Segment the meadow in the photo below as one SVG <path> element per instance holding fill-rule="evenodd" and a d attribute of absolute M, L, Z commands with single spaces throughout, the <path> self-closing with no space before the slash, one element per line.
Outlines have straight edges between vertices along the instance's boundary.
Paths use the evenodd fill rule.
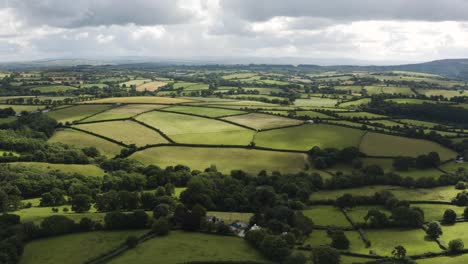
<path fill-rule="evenodd" d="M 165 107 L 168 105 L 145 104 L 130 104 L 128 105 L 123 105 L 118 107 L 112 108 L 106 111 L 92 116 L 81 121 L 85 122 L 107 120 L 129 118 L 141 113 Z"/>
<path fill-rule="evenodd" d="M 109 109 L 112 105 L 78 105 L 69 107 L 48 112 L 47 115 L 52 118 L 62 123 L 77 121 L 98 113 Z"/>
<path fill-rule="evenodd" d="M 93 164 L 58 164 L 42 162 L 16 162 L 12 163 L 8 163 L 12 166 L 17 166 L 26 167 L 32 170 L 40 171 L 45 172 L 52 171 L 56 170 L 71 174 L 78 173 L 87 176 L 101 177 L 106 174 L 102 169 L 97 166 Z"/>
<path fill-rule="evenodd" d="M 42 93 L 52 93 L 57 92 L 55 93 L 68 91 L 70 90 L 74 90 L 77 89 L 76 87 L 61 85 L 53 85 L 49 86 L 39 86 L 31 88 L 32 91 L 38 91 Z"/>
<path fill-rule="evenodd" d="M 137 86 L 136 89 L 138 91 L 155 91 L 159 89 L 159 88 L 164 86 L 168 84 L 166 82 L 156 81 L 151 81 Z"/>
<path fill-rule="evenodd" d="M 124 103 L 141 104 L 169 104 L 186 103 L 192 101 L 188 99 L 176 98 L 165 97 L 149 96 L 136 96 L 132 97 L 113 97 L 82 102 L 85 104 L 120 104 Z"/>
<path fill-rule="evenodd" d="M 339 102 L 335 99 L 333 99 L 314 97 L 312 97 L 308 99 L 297 99 L 294 101 L 294 105 L 300 107 L 306 106 L 319 107 L 333 107 Z"/>
<path fill-rule="evenodd" d="M 179 164 L 183 164 L 188 166 L 193 169 L 203 170 L 215 164 L 219 171 L 229 174 L 231 170 L 240 169 L 254 175 L 264 169 L 270 172 L 274 171 L 287 172 L 297 172 L 303 169 L 308 163 L 306 154 L 294 153 L 277 152 L 258 150 L 254 150 L 231 148 L 211 148 L 191 147 L 165 146 L 146 149 L 132 154 L 130 158 L 137 160 L 147 165 L 153 164 L 161 167 L 172 166 Z"/>
<path fill-rule="evenodd" d="M 233 115 L 242 114 L 247 113 L 243 111 L 242 111 L 226 109 L 209 107 L 203 107 L 183 106 L 179 105 L 177 106 L 172 106 L 164 109 L 164 110 L 176 112 L 181 113 L 185 113 L 192 114 L 209 117 L 217 117 Z"/>
<path fill-rule="evenodd" d="M 10 108 L 10 107 L 17 113 L 19 113 L 23 111 L 29 112 L 42 109 L 44 108 L 44 106 L 38 105 L 18 105 L 4 104 L 0 104 L 0 109 L 6 108 Z"/>
<path fill-rule="evenodd" d="M 223 119 L 239 124 L 259 130 L 290 126 L 299 125 L 304 122 L 298 120 L 272 115 L 257 113 L 251 113 L 249 114 L 232 116 L 223 118 Z"/>
<path fill-rule="evenodd" d="M 302 211 L 304 215 L 310 218 L 316 225 L 328 226 L 350 227 L 351 223 L 346 219 L 344 215 L 337 207 L 329 206 L 313 206 L 306 209 Z"/>

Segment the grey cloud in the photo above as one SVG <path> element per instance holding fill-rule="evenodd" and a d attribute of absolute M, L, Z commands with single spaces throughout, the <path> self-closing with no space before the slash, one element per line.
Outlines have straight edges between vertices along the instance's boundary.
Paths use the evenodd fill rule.
<path fill-rule="evenodd" d="M 87 26 L 116 25 L 134 24 L 141 25 L 174 24 L 189 21 L 192 17 L 190 10 L 184 9 L 179 7 L 179 1 L 175 0 L 159 0 L 155 1 L 143 0 L 36 0 L 0 0 L 0 7 L 4 8 L 8 8 L 20 19 L 24 20 L 31 25 L 46 25 L 56 27 L 70 28 Z"/>
<path fill-rule="evenodd" d="M 464 0 L 324 0 L 230 0 L 221 0 L 223 9 L 232 12 L 245 19 L 252 21 L 264 21 L 275 16 L 306 17 L 313 17 L 346 20 L 350 21 L 361 20 L 405 20 L 438 21 L 452 20 L 459 21 L 468 21 L 468 1 Z"/>

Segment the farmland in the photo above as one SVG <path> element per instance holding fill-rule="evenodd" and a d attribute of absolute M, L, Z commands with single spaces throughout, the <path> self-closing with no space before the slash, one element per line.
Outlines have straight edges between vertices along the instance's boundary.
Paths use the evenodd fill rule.
<path fill-rule="evenodd" d="M 105 120 L 120 119 L 129 118 L 141 113 L 153 110 L 162 108 L 167 106 L 163 105 L 145 104 L 132 104 L 128 105 L 125 105 L 113 108 L 108 110 L 104 112 L 99 113 L 81 121 L 87 122 Z"/>
<path fill-rule="evenodd" d="M 302 123 L 301 121 L 270 115 L 252 113 L 250 114 L 233 116 L 231 117 L 227 117 L 223 118 L 223 119 L 239 124 L 257 129 L 257 130 L 274 128 L 281 127 L 298 125 Z"/>
<path fill-rule="evenodd" d="M 106 110 L 112 106 L 110 105 L 79 105 L 75 106 L 69 107 L 48 112 L 47 115 L 59 122 L 63 123 L 77 121 Z"/>

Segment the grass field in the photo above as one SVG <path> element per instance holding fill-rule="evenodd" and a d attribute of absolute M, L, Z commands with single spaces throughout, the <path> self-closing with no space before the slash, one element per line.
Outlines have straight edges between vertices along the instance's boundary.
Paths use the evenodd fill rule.
<path fill-rule="evenodd" d="M 80 85 L 80 88 L 92 88 L 96 87 L 101 89 L 109 87 L 108 86 L 107 84 L 99 83 L 87 83 L 89 84 L 84 84 Z"/>
<path fill-rule="evenodd" d="M 443 219 L 443 215 L 446 209 L 450 209 L 454 210 L 457 214 L 457 217 L 463 217 L 463 212 L 465 208 L 463 207 L 456 206 L 452 205 L 430 204 L 415 204 L 412 206 L 419 207 L 424 210 L 425 221 L 440 221 Z M 445 227 L 443 227 L 444 232 L 445 231 Z"/>
<path fill-rule="evenodd" d="M 424 121 L 408 119 L 401 119 L 400 122 L 413 126 L 415 126 L 427 128 L 432 128 L 435 126 L 440 125 L 437 123 Z"/>
<path fill-rule="evenodd" d="M 351 226 L 350 222 L 346 219 L 343 213 L 337 208 L 333 206 L 313 206 L 303 210 L 304 215 L 311 219 L 316 225 L 327 226 L 338 226 L 347 227 Z"/>
<path fill-rule="evenodd" d="M 126 120 L 122 121 L 117 121 L 94 123 L 86 124 L 82 124 L 74 126 L 75 127 L 116 140 L 125 144 L 134 144 L 138 146 L 144 146 L 149 144 L 153 144 L 168 143 L 168 141 L 164 138 L 157 132 L 138 123 L 130 120 Z"/>
<path fill-rule="evenodd" d="M 120 153 L 122 147 L 116 144 L 109 141 L 83 132 L 70 129 L 63 129 L 55 132 L 53 136 L 49 140 L 49 142 L 60 142 L 65 144 L 74 145 L 81 148 L 90 147 L 95 147 L 99 150 L 102 155 L 109 157 L 113 157 Z"/>
<path fill-rule="evenodd" d="M 323 107 L 334 107 L 337 103 L 338 102 L 336 99 L 322 98 L 314 97 L 309 98 L 311 99 L 297 99 L 294 101 L 294 105 L 297 106 L 301 107 L 304 106 Z"/>
<path fill-rule="evenodd" d="M 23 111 L 27 111 L 28 112 L 33 111 L 44 108 L 44 106 L 38 105 L 16 105 L 4 104 L 0 104 L 0 109 L 9 108 L 11 107 L 15 112 L 19 113 Z"/>
<path fill-rule="evenodd" d="M 340 112 L 342 113 L 337 113 L 338 116 L 346 118 L 360 118 L 371 119 L 375 119 L 386 118 L 386 116 L 376 114 L 365 112 Z"/>
<path fill-rule="evenodd" d="M 46 172 L 53 170 L 58 170 L 67 173 L 77 173 L 81 174 L 85 176 L 93 176 L 100 177 L 104 175 L 105 173 L 103 170 L 95 165 L 89 164 L 55 164 L 43 162 L 16 162 L 12 163 L 8 163 L 12 166 L 21 166 L 26 167 L 30 169 Z"/>
<path fill-rule="evenodd" d="M 203 107 L 181 106 L 172 106 L 165 109 L 164 110 L 172 111 L 182 113 L 189 113 L 204 116 L 211 117 L 215 117 L 233 115 L 242 114 L 247 112 L 242 111 L 226 109 L 207 107 Z"/>
<path fill-rule="evenodd" d="M 364 131 L 343 127 L 330 125 L 316 124 L 311 125 L 305 125 L 296 127 L 281 129 L 277 129 L 269 131 L 261 132 L 256 135 L 255 142 L 258 146 L 282 149 L 309 150 L 314 146 L 318 146 L 322 148 L 329 147 L 335 147 L 340 149 L 349 146 L 358 146 Z"/>
<path fill-rule="evenodd" d="M 464 243 L 465 245 L 468 244 L 468 223 L 464 222 L 462 223 L 457 223 L 454 225 L 447 226 L 443 224 L 442 229 L 443 233 L 441 237 L 441 238 L 445 245 L 448 245 L 449 242 L 454 239 L 461 239 Z"/>
<path fill-rule="evenodd" d="M 453 151 L 433 142 L 425 140 L 407 138 L 377 133 L 368 132 L 364 136 L 360 145 L 360 150 L 367 155 L 380 156 L 412 156 L 414 157 L 422 154 L 426 154 L 432 151 L 438 152 L 441 160 L 447 160 L 455 157 L 456 153 Z"/>
<path fill-rule="evenodd" d="M 328 119 L 335 119 L 335 117 L 324 114 L 319 112 L 311 111 L 296 111 L 296 116 L 301 117 L 315 118 Z"/>
<path fill-rule="evenodd" d="M 468 170 L 468 162 L 459 163 L 453 162 L 448 162 L 450 163 L 446 163 L 439 167 L 443 170 L 448 172 L 453 173 L 457 172 L 459 170 Z"/>
<path fill-rule="evenodd" d="M 4 124 L 12 122 L 17 120 L 17 117 L 15 116 L 11 116 L 4 118 L 0 118 L 0 124 Z"/>
<path fill-rule="evenodd" d="M 303 122 L 298 120 L 277 116 L 265 114 L 257 113 L 249 113 L 251 114 L 232 116 L 223 118 L 223 119 L 236 123 L 257 129 L 257 130 L 273 128 L 302 124 Z"/>
<path fill-rule="evenodd" d="M 235 169 L 240 169 L 254 175 L 264 169 L 268 171 L 293 172 L 297 172 L 303 169 L 307 163 L 307 158 L 305 154 L 242 149 L 218 148 L 211 148 L 171 147 L 159 147 L 146 149 L 135 153 L 129 157 L 148 165 L 153 164 L 161 167 L 172 166 L 179 164 L 186 165 L 193 169 L 203 170 L 212 165 L 216 165 L 219 171 L 227 173 Z"/>
<path fill-rule="evenodd" d="M 388 216 L 390 216 L 390 212 L 386 210 L 384 206 L 379 206 L 376 205 L 372 206 L 357 206 L 346 210 L 348 214 L 354 222 L 359 223 L 364 223 L 366 222 L 364 218 L 368 213 L 368 211 L 372 209 L 376 209 L 382 212 L 387 213 Z"/>
<path fill-rule="evenodd" d="M 163 107 L 167 107 L 166 105 L 146 104 L 128 104 L 130 105 L 125 105 L 113 108 L 106 111 L 90 117 L 83 120 L 84 122 L 104 120 L 110 120 L 115 119 L 128 118 L 134 116 L 143 112 L 149 111 L 155 109 L 159 109 Z"/>
<path fill-rule="evenodd" d="M 370 248 L 363 248 L 357 252 L 367 254 L 372 249 L 377 255 L 390 256 L 395 246 L 400 245 L 405 247 L 408 255 L 422 254 L 428 252 L 440 252 L 441 250 L 435 241 L 425 240 L 425 232 L 420 229 L 406 230 L 408 229 L 380 229 L 376 230 L 364 230 L 372 244 Z"/>
<path fill-rule="evenodd" d="M 256 73 L 234 73 L 236 74 L 231 74 L 223 76 L 222 78 L 225 79 L 244 79 L 253 77 L 257 75 Z"/>
<path fill-rule="evenodd" d="M 237 145 L 247 145 L 251 142 L 254 132 L 239 126 L 216 120 L 188 115 L 163 112 L 150 112 L 138 116 L 137 119 L 142 122 L 159 129 L 171 138 L 176 142 L 181 143 L 212 144 Z"/>
<path fill-rule="evenodd" d="M 151 81 L 153 82 L 148 82 L 137 86 L 136 89 L 138 91 L 155 91 L 159 89 L 159 88 L 164 86 L 168 83 L 165 82 L 157 81 Z"/>
<path fill-rule="evenodd" d="M 252 261 L 267 262 L 262 256 L 243 239 L 236 237 L 203 234 L 199 233 L 191 233 L 179 231 L 173 231 L 168 236 L 156 238 L 150 240 L 137 246 L 135 249 L 127 251 L 122 255 L 108 262 L 112 264 L 134 263 L 145 264 L 155 263 L 155 259 L 159 263 L 172 264 L 183 263 L 189 261 L 235 261 Z"/>
<path fill-rule="evenodd" d="M 78 223 L 82 218 L 86 217 L 91 219 L 95 221 L 103 223 L 103 220 L 105 216 L 105 213 L 97 213 L 93 206 L 89 212 L 81 213 L 75 213 L 70 210 L 71 206 L 70 205 L 58 206 L 54 207 L 59 209 L 59 212 L 55 213 L 51 211 L 53 207 L 39 207 L 38 205 L 29 208 L 25 208 L 14 212 L 14 214 L 19 215 L 22 223 L 30 222 L 34 222 L 36 224 L 40 224 L 44 218 L 54 215 L 62 215 L 67 217 L 73 220 Z M 70 211 L 66 213 L 62 210 L 67 207 Z M 32 199 L 23 201 L 26 203 Z M 37 201 L 41 200 L 38 197 Z"/>
<path fill-rule="evenodd" d="M 313 193 L 310 198 L 313 200 L 320 200 L 335 199 L 347 193 L 354 195 L 370 196 L 379 191 L 386 190 L 390 191 L 397 197 L 402 200 L 425 201 L 449 201 L 457 195 L 460 191 L 455 189 L 454 186 L 447 186 L 428 189 L 405 188 L 396 186 L 375 185 L 377 186 L 369 186 L 357 188 L 344 189 L 340 190 L 322 191 L 318 191 Z"/>
<path fill-rule="evenodd" d="M 417 92 L 421 94 L 425 95 L 429 97 L 434 96 L 442 96 L 449 99 L 456 96 L 467 96 L 468 94 L 462 90 L 452 90 L 432 89 L 418 89 Z"/>
<path fill-rule="evenodd" d="M 42 93 L 47 93 L 60 92 L 64 92 L 69 90 L 73 90 L 77 89 L 76 87 L 61 85 L 53 85 L 49 86 L 40 86 L 31 88 L 32 91 L 38 91 Z"/>
<path fill-rule="evenodd" d="M 455 264 L 468 263 L 468 254 L 461 254 L 463 255 L 447 256 L 439 257 L 422 259 L 417 261 L 418 264 Z"/>
<path fill-rule="evenodd" d="M 110 108 L 110 105 L 77 105 L 79 106 L 74 106 L 62 109 L 51 111 L 47 113 L 48 116 L 57 120 L 57 121 L 62 123 L 71 122 L 83 119 L 92 115 Z"/>
<path fill-rule="evenodd" d="M 83 263 L 88 259 L 99 255 L 123 243 L 128 236 L 133 235 L 139 236 L 144 234 L 145 230 L 137 230 L 133 231 L 115 231 L 111 232 L 107 231 L 91 232 L 67 235 L 43 239 L 33 241 L 26 244 L 24 253 L 19 263 L 22 264 L 55 264 L 60 263 L 79 264 Z"/>
<path fill-rule="evenodd" d="M 356 100 L 346 102 L 339 104 L 339 107 L 353 107 L 369 103 L 371 99 L 369 98 L 364 98 Z"/>
<path fill-rule="evenodd" d="M 226 223 L 232 223 L 236 221 L 240 221 L 244 222 L 249 223 L 250 219 L 253 215 L 253 213 L 230 212 L 224 212 L 208 211 L 207 214 L 209 216 L 215 216 L 222 219 Z"/>
<path fill-rule="evenodd" d="M 89 101 L 83 102 L 86 104 L 90 104 L 113 103 L 120 103 L 151 104 L 171 104 L 184 103 L 191 102 L 191 100 L 179 98 L 162 97 L 152 96 L 135 96 L 133 97 L 116 97 L 100 99 Z"/>

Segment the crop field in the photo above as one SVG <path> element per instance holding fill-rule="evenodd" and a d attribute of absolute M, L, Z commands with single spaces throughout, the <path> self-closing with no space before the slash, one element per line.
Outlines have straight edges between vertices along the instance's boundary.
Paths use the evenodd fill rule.
<path fill-rule="evenodd" d="M 151 81 L 153 82 L 148 82 L 137 86 L 136 90 L 139 91 L 155 91 L 159 89 L 159 88 L 164 86 L 168 84 L 166 82 L 158 81 Z"/>
<path fill-rule="evenodd" d="M 435 143 L 430 141 L 418 139 L 413 139 L 369 132 L 365 134 L 360 145 L 360 150 L 368 155 L 379 156 L 412 156 L 414 157 L 422 154 L 426 154 L 432 151 L 438 152 L 441 160 L 447 160 L 455 157 L 456 153 L 453 151 Z"/>
<path fill-rule="evenodd" d="M 269 151 L 231 148 L 206 148 L 174 147 L 168 146 L 166 147 L 158 147 L 146 149 L 132 154 L 130 158 L 137 160 L 147 165 L 154 164 L 161 167 L 172 166 L 179 164 L 186 165 L 193 169 L 203 170 L 215 164 L 220 172 L 226 173 L 230 173 L 231 170 L 240 169 L 256 176 L 259 171 L 264 169 L 270 172 L 274 171 L 287 172 L 296 172 L 302 170 L 308 163 L 306 154 L 296 153 L 275 152 Z"/>
<path fill-rule="evenodd" d="M 340 190 L 321 191 L 315 192 L 311 195 L 311 200 L 318 200 L 335 199 L 347 193 L 358 196 L 358 195 L 369 196 L 374 194 L 379 191 L 387 190 L 394 194 L 398 198 L 403 200 L 424 201 L 444 201 L 448 202 L 457 195 L 461 191 L 455 189 L 454 186 L 448 186 L 425 189 L 419 188 L 408 188 L 393 186 L 376 185 L 374 186 L 369 186 L 357 188 L 344 189 Z"/>
<path fill-rule="evenodd" d="M 31 88 L 32 91 L 38 91 L 42 93 L 46 93 L 61 92 L 78 89 L 76 87 L 61 85 L 53 85 L 51 86 L 40 86 Z"/>
<path fill-rule="evenodd" d="M 142 146 L 154 144 L 168 143 L 168 141 L 157 132 L 151 129 L 139 124 L 136 122 L 128 120 L 123 121 L 117 121 L 94 123 L 76 125 L 74 127 L 113 139 L 117 141 L 122 142 L 125 144 L 134 144 L 138 146 Z"/>
<path fill-rule="evenodd" d="M 363 248 L 357 252 L 367 254 L 372 249 L 377 255 L 390 256 L 395 246 L 400 245 L 405 247 L 408 255 L 422 254 L 428 252 L 440 252 L 441 250 L 435 241 L 427 240 L 425 238 L 425 232 L 420 229 L 413 229 L 409 230 L 403 229 L 378 229 L 374 230 L 365 230 L 365 232 L 372 245 L 370 248 Z"/>
<path fill-rule="evenodd" d="M 234 115 L 246 113 L 247 112 L 242 111 L 226 109 L 217 108 L 209 107 L 201 107 L 183 106 L 179 105 L 181 106 L 172 106 L 164 109 L 164 110 L 182 113 L 186 113 L 199 115 L 209 117 L 216 117 Z"/>
<path fill-rule="evenodd" d="M 92 164 L 58 164 L 42 162 L 15 162 L 13 163 L 8 163 L 12 166 L 21 166 L 29 168 L 33 170 L 41 171 L 46 172 L 50 171 L 57 170 L 67 173 L 74 174 L 72 173 L 77 173 L 81 174 L 85 176 L 90 176 L 101 177 L 106 173 L 102 169 Z"/>
<path fill-rule="evenodd" d="M 171 138 L 176 142 L 181 143 L 210 144 L 239 145 L 248 145 L 251 141 L 253 137 L 254 131 L 222 121 L 215 120 L 208 118 L 198 117 L 189 115 L 164 112 L 150 112 L 138 116 L 137 120 L 159 129 Z"/>
<path fill-rule="evenodd" d="M 186 103 L 191 102 L 191 100 L 179 98 L 162 97 L 150 96 L 136 96 L 134 97 L 114 97 L 94 100 L 92 101 L 86 101 L 83 103 L 88 104 L 114 104 L 121 103 L 142 104 L 171 104 Z"/>
<path fill-rule="evenodd" d="M 311 99 L 297 99 L 294 101 L 294 105 L 300 107 L 306 106 L 319 107 L 333 107 L 339 102 L 335 99 L 323 98 L 314 97 L 309 98 Z"/>
<path fill-rule="evenodd" d="M 133 250 L 126 251 L 124 254 L 114 259 L 109 263 L 114 264 L 135 263 L 144 264 L 148 264 L 152 263 L 156 260 L 160 263 L 174 264 L 183 263 L 189 261 L 230 261 L 266 261 L 262 256 L 243 239 L 236 237 L 203 234 L 178 231 L 173 231 L 168 236 L 155 238 L 141 244 Z"/>
<path fill-rule="evenodd" d="M 49 142 L 58 142 L 62 143 L 76 146 L 81 148 L 90 147 L 95 147 L 99 150 L 102 155 L 109 157 L 113 157 L 119 154 L 122 148 L 122 147 L 112 142 L 83 132 L 71 129 L 61 129 L 63 130 L 56 131 L 53 136 L 49 140 Z"/>
<path fill-rule="evenodd" d="M 304 215 L 311 219 L 316 225 L 327 226 L 333 225 L 336 226 L 347 227 L 351 226 L 350 222 L 346 219 L 343 213 L 337 208 L 333 206 L 313 206 L 303 210 Z"/>
<path fill-rule="evenodd" d="M 132 80 L 120 83 L 120 84 L 118 85 L 127 87 L 127 88 L 132 86 L 136 86 L 136 87 L 144 84 L 147 83 L 151 82 L 153 80 L 147 79 L 134 79 L 136 80 Z"/>
<path fill-rule="evenodd" d="M 73 234 L 55 237 L 32 241 L 26 245 L 24 253 L 19 264 L 34 264 L 38 263 L 45 264 L 68 263 L 73 264 L 80 264 L 91 258 L 99 255 L 115 247 L 124 242 L 129 235 L 134 235 L 139 236 L 144 234 L 145 230 L 137 230 L 133 231 L 102 231 Z"/>
<path fill-rule="evenodd" d="M 57 110 L 51 111 L 47 113 L 48 116 L 55 119 L 59 122 L 63 123 L 77 121 L 106 110 L 112 106 L 110 105 L 79 105 Z"/>
<path fill-rule="evenodd" d="M 167 106 L 168 105 L 145 104 L 128 104 L 130 105 L 125 105 L 113 108 L 106 111 L 82 120 L 84 122 L 107 120 L 118 119 L 129 118 L 141 113 L 153 110 L 154 109 L 159 109 Z"/>
<path fill-rule="evenodd" d="M 254 128 L 258 130 L 274 128 L 281 127 L 296 125 L 302 124 L 303 122 L 298 120 L 277 116 L 265 114 L 255 113 L 249 113 L 251 114 L 240 115 L 228 117 L 223 118 L 223 119 L 239 124 Z"/>
<path fill-rule="evenodd" d="M 311 125 L 307 124 L 301 126 L 281 129 L 277 129 L 258 133 L 255 138 L 255 142 L 257 146 L 267 147 L 281 149 L 304 150 L 304 151 L 309 150 L 314 146 L 318 146 L 322 148 L 328 147 L 343 148 L 349 146 L 358 146 L 364 131 L 355 129 L 331 125 L 315 124 Z"/>

